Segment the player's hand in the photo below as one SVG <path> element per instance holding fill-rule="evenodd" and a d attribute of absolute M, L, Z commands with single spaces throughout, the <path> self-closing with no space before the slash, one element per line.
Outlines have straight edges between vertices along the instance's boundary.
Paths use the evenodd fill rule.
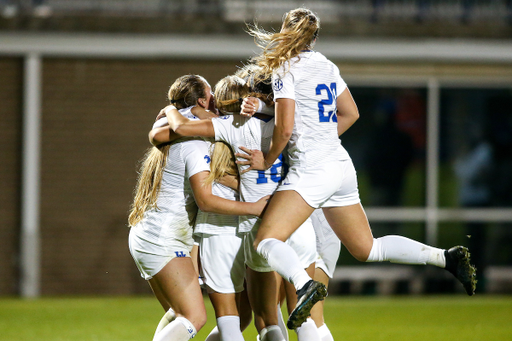
<path fill-rule="evenodd" d="M 164 108 L 161 110 L 160 111 L 155 120 L 155 122 L 164 117 L 166 117 L 165 110 L 165 108 Z"/>
<path fill-rule="evenodd" d="M 259 102 L 257 98 L 253 97 L 248 97 L 243 99 L 243 101 L 241 105 L 241 110 L 240 115 L 243 116 L 248 117 L 252 117 L 257 111 L 259 107 Z"/>
<path fill-rule="evenodd" d="M 268 196 L 263 197 L 260 199 L 255 203 L 254 202 L 255 210 L 254 215 L 261 217 L 263 214 L 266 208 L 271 197 L 271 195 L 266 195 Z"/>
<path fill-rule="evenodd" d="M 251 170 L 266 170 L 265 156 L 262 151 L 255 149 L 250 149 L 241 146 L 240 149 L 245 153 L 236 153 L 235 156 L 245 159 L 245 161 L 236 160 L 237 165 L 249 165 L 249 167 L 240 172 L 241 174 L 245 173 Z"/>

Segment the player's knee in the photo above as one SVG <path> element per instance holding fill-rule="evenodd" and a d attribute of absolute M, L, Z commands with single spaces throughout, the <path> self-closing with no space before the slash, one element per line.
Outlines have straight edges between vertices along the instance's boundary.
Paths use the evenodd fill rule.
<path fill-rule="evenodd" d="M 358 248 L 360 249 L 350 250 L 349 250 L 352 256 L 357 260 L 361 262 L 366 262 L 368 259 L 371 251 L 363 248 Z"/>
<path fill-rule="evenodd" d="M 361 262 L 363 262 L 372 261 L 369 259 L 373 248 L 374 248 L 374 240 L 373 237 L 370 241 L 366 242 L 362 242 L 354 243 L 350 247 L 346 246 L 351 255 L 357 260 Z"/>
<path fill-rule="evenodd" d="M 207 318 L 206 312 L 202 313 L 200 313 L 194 314 L 194 315 L 193 319 L 189 319 L 193 324 L 196 329 L 196 331 L 198 331 L 206 324 Z"/>

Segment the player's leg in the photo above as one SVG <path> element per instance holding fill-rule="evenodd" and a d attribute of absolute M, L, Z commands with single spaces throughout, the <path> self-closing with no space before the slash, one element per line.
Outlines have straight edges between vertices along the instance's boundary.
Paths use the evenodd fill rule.
<path fill-rule="evenodd" d="M 210 300 L 214 308 L 216 316 L 217 325 L 220 335 L 220 340 L 225 341 L 244 341 L 240 327 L 240 320 L 238 308 L 238 303 L 240 294 L 211 292 L 209 294 Z"/>
<path fill-rule="evenodd" d="M 155 332 L 155 336 L 166 326 L 170 323 L 176 318 L 176 314 L 172 308 L 169 308 L 165 313 L 161 319 L 157 327 Z M 199 247 L 197 243 L 193 243 L 195 244 L 190 252 L 190 257 L 193 263 L 194 267 L 194 268 L 198 276 L 199 276 L 199 266 L 200 268 L 198 257 L 199 257 L 198 253 Z M 164 295 L 160 294 L 156 296 L 159 296 L 164 297 L 162 296 Z M 199 278 L 200 282 L 202 281 Z"/>
<path fill-rule="evenodd" d="M 314 321 L 318 331 L 321 341 L 333 341 L 333 337 L 330 331 L 325 323 L 324 316 L 323 311 L 324 313 L 324 301 L 320 301 L 314 305 L 311 311 L 311 316 Z M 329 276 L 320 268 L 315 268 L 315 272 L 314 277 L 315 281 L 322 283 L 327 287 L 329 282 Z"/>
<path fill-rule="evenodd" d="M 245 272 L 244 253 L 241 237 L 234 235 L 208 235 L 202 234 L 201 238 L 198 238 L 200 252 L 201 270 L 201 274 L 216 315 L 216 319 L 220 340 L 225 341 L 244 341 L 240 327 L 239 306 L 240 293 L 243 291 Z"/>
<path fill-rule="evenodd" d="M 337 207 L 330 207 L 322 209 L 331 227 L 346 248 L 357 260 L 365 262 L 380 262 L 387 261 L 404 264 L 428 264 L 445 268 L 455 275 L 464 286 L 469 295 L 473 295 L 476 283 L 474 267 L 470 264 L 467 249 L 462 247 L 457 247 L 447 250 L 432 247 L 405 237 L 392 235 L 378 238 L 373 238 L 366 215 L 360 203 L 352 205 Z"/>
<path fill-rule="evenodd" d="M 292 233 L 302 225 L 314 210 L 295 190 L 277 191 L 271 199 L 264 215 L 255 240 L 254 245 L 255 249 L 268 261 L 269 265 L 285 279 L 295 285 L 297 291 L 301 288 L 311 279 L 304 270 L 299 258 L 291 247 L 284 242 L 290 237 Z"/>
<path fill-rule="evenodd" d="M 246 282 L 244 282 L 244 290 L 240 293 L 239 302 L 239 308 L 238 308 L 240 319 L 240 327 L 241 331 L 244 331 L 250 324 L 252 320 L 252 308 L 250 304 L 248 295 Z"/>
<path fill-rule="evenodd" d="M 286 295 L 285 282 L 281 276 L 278 273 L 274 272 L 276 276 L 277 285 L 278 289 L 278 304 L 277 308 L 278 324 L 285 339 L 285 341 L 289 341 L 289 337 L 288 330 L 286 326 L 286 322 L 282 313 L 282 307 L 283 305 L 286 301 Z"/>
<path fill-rule="evenodd" d="M 277 311 L 276 309 L 278 302 L 277 284 L 275 272 L 260 272 L 247 268 L 247 285 L 249 300 L 254 313 L 255 325 L 258 332 L 261 332 L 262 329 L 269 326 L 278 324 Z"/>
<path fill-rule="evenodd" d="M 175 312 L 177 317 L 157 334 L 154 339 L 155 341 L 171 339 L 176 340 L 188 340 L 193 337 L 196 333 L 206 323 L 206 312 L 201 291 L 198 282 L 196 273 L 190 257 L 181 257 L 173 259 L 149 281 L 149 283 L 153 290 L 157 298 L 165 309 L 172 307 Z"/>
<path fill-rule="evenodd" d="M 315 264 L 315 272 L 314 279 L 328 287 L 329 279 L 333 277 L 334 273 L 341 249 L 341 243 L 329 225 L 323 213 L 322 209 L 316 209 L 311 216 L 311 218 L 316 236 L 316 248 L 318 255 Z M 333 341 L 333 337 L 329 329 L 325 323 L 323 312 L 325 301 L 320 301 L 312 308 L 311 313 L 312 318 L 315 322 L 322 341 Z"/>
<path fill-rule="evenodd" d="M 313 305 L 318 301 L 323 299 L 328 293 L 322 283 L 314 282 L 304 269 L 298 256 L 290 246 L 283 242 L 304 223 L 314 210 L 302 197 L 299 193 L 293 190 L 283 190 L 275 193 L 263 217 L 254 246 L 259 254 L 265 258 L 273 269 L 289 282 L 293 284 L 297 290 L 298 302 L 296 309 L 291 313 L 287 325 L 289 329 L 295 329 L 306 320 Z"/>
<path fill-rule="evenodd" d="M 299 327 L 295 328 L 295 333 L 296 331 L 298 341 L 320 341 L 320 336 L 315 323 L 312 318 L 307 318 L 306 322 L 302 323 Z M 295 308 L 297 304 L 297 297 L 294 286 L 288 282 L 284 281 L 288 313 L 290 314 Z M 315 273 L 315 263 L 312 263 L 306 270 L 309 276 L 313 278 Z M 323 302 L 317 302 L 314 306 L 315 307 Z"/>
<path fill-rule="evenodd" d="M 169 308 L 165 313 L 161 319 L 155 331 L 155 336 L 164 328 L 176 318 L 176 315 L 173 309 L 171 308 Z"/>

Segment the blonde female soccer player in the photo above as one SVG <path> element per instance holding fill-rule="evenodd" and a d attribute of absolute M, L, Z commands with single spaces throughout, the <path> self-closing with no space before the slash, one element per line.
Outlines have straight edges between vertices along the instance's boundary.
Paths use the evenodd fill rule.
<path fill-rule="evenodd" d="M 447 250 L 431 247 L 400 236 L 387 236 L 374 239 L 359 198 L 355 168 L 347 152 L 340 144 L 338 137 L 358 119 L 359 113 L 356 105 L 336 66 L 321 54 L 312 50 L 320 28 L 319 18 L 308 9 L 298 8 L 285 14 L 281 30 L 275 33 L 267 33 L 255 27 L 249 30 L 263 49 L 262 53 L 253 60 L 262 67 L 266 75 L 272 75 L 275 105 L 275 127 L 270 150 L 260 159 L 261 152 L 248 148 L 247 164 L 252 166 L 247 169 L 268 170 L 285 148 L 289 159 L 290 167 L 288 174 L 269 203 L 254 242 L 254 247 L 276 271 L 295 286 L 299 300 L 288 321 L 288 327 L 294 329 L 305 321 L 315 303 L 327 295 L 326 286 L 313 280 L 302 268 L 292 249 L 283 242 L 312 214 L 316 208 L 321 207 L 329 224 L 343 244 L 356 259 L 367 262 L 384 261 L 414 264 L 430 264 L 447 269 L 461 281 L 467 293 L 473 295 L 475 288 L 475 268 L 469 263 L 469 251 L 463 247 L 457 247 Z"/>
<path fill-rule="evenodd" d="M 316 209 L 311 216 L 312 223 L 315 231 L 316 241 L 317 258 L 315 264 L 314 279 L 322 283 L 327 286 L 330 278 L 332 278 L 341 249 L 341 243 L 328 224 L 321 209 Z M 237 72 L 251 87 L 256 92 L 262 93 L 273 102 L 273 92 L 270 80 L 265 80 L 262 74 L 262 68 L 252 63 L 247 64 Z M 274 106 L 268 106 L 259 99 L 252 97 L 245 97 L 241 106 L 241 115 L 248 117 L 252 117 L 256 112 L 264 112 L 269 115 L 274 116 Z M 318 335 L 322 341 L 332 341 L 333 337 L 328 327 L 325 323 L 323 313 L 323 301 L 315 305 L 311 312 L 311 316 L 318 329 Z M 287 307 L 289 313 L 294 309 L 297 299 L 293 286 L 288 281 L 284 282 Z M 313 321 L 307 321 L 308 324 Z"/>
<path fill-rule="evenodd" d="M 252 246 L 253 240 L 259 224 L 259 220 L 248 216 L 240 216 L 239 229 L 245 232 L 244 244 L 246 263 L 248 267 L 247 274 L 248 289 L 251 306 L 255 314 L 255 322 L 262 341 L 271 340 L 284 340 L 281 330 L 278 326 L 277 309 L 277 282 L 275 274 L 264 259 L 256 253 Z M 216 140 L 226 141 L 236 151 L 241 144 L 247 144 L 256 148 L 268 149 L 274 125 L 272 117 L 247 118 L 239 115 L 229 115 L 203 121 L 191 121 L 181 115 L 171 107 L 165 109 L 169 122 L 170 128 L 178 134 L 184 136 L 214 136 Z M 241 172 L 240 187 L 240 200 L 248 202 L 253 202 L 263 196 L 273 192 L 282 178 L 284 163 L 278 158 L 269 171 L 251 172 Z M 304 242 L 309 242 L 309 247 L 304 247 L 301 253 L 302 259 L 298 261 L 307 269 L 313 263 L 312 271 L 316 257 L 315 237 L 311 222 L 307 221 L 296 233 L 303 235 L 297 238 L 305 246 Z M 236 94 L 230 94 L 231 102 L 233 109 L 224 109 L 229 112 L 240 112 L 240 97 L 248 93 L 244 81 L 237 76 L 228 76 L 216 85 L 216 92 L 224 85 L 229 88 L 226 92 L 237 90 Z M 316 327 L 312 324 L 313 333 L 317 334 Z M 305 332 L 308 328 L 304 328 L 299 332 Z M 218 104 L 222 100 L 217 96 Z M 294 237 L 289 238 L 293 241 Z"/>
<path fill-rule="evenodd" d="M 223 199 L 212 195 L 211 186 L 205 186 L 204 181 L 209 174 L 209 145 L 206 141 L 196 139 L 169 144 L 159 148 L 154 147 L 146 154 L 139 176 L 133 203 L 129 218 L 130 231 L 129 238 L 129 249 L 142 276 L 146 279 L 163 308 L 167 312 L 171 307 L 177 317 L 155 335 L 154 340 L 190 340 L 206 321 L 206 312 L 196 273 L 189 254 L 193 246 L 192 229 L 198 206 L 204 211 L 235 215 L 260 215 L 266 203 L 266 199 L 256 203 L 246 203 Z M 169 98 L 174 105 L 182 110 L 182 114 L 191 115 L 187 106 L 199 104 L 207 107 L 210 102 L 211 90 L 205 79 L 195 75 L 187 75 L 176 80 L 169 90 Z"/>

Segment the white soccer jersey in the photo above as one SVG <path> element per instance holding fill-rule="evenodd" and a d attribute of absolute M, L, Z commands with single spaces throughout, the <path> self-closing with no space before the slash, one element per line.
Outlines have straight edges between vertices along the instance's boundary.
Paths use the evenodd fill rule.
<path fill-rule="evenodd" d="M 274 128 L 274 118 L 266 121 L 254 117 L 248 118 L 238 115 L 230 115 L 212 119 L 215 132 L 215 139 L 226 142 L 232 147 L 235 152 L 244 152 L 238 147 L 242 146 L 251 149 L 256 149 L 260 150 L 264 153 L 268 152 Z M 264 196 L 273 193 L 277 187 L 283 176 L 285 166 L 280 156 L 274 163 L 272 167 L 265 171 L 260 171 L 252 170 L 240 175 L 240 200 L 244 202 L 256 202 Z M 239 221 L 239 232 L 249 232 L 259 218 L 252 216 L 240 216 Z M 239 166 L 240 173 L 250 166 Z M 234 126 L 239 129 L 233 129 Z"/>
<path fill-rule="evenodd" d="M 180 109 L 179 112 L 185 117 L 191 120 L 199 120 L 196 116 L 192 114 L 191 110 L 194 107 L 192 106 L 184 109 Z M 167 117 L 163 117 L 159 119 L 153 124 L 152 130 L 153 129 L 161 127 L 168 125 L 168 122 Z"/>
<path fill-rule="evenodd" d="M 160 190 L 157 200 L 157 208 L 146 211 L 142 220 L 134 228 L 135 233 L 145 238 L 149 241 L 159 244 L 164 242 L 166 238 L 170 238 L 180 234 L 188 241 L 192 240 L 192 230 L 198 209 L 195 202 L 189 178 L 202 171 L 210 171 L 209 164 L 210 160 L 209 151 L 210 142 L 199 139 L 171 144 L 163 172 Z M 190 113 L 190 108 L 179 110 L 186 117 L 190 119 L 198 119 Z"/>
<path fill-rule="evenodd" d="M 282 98 L 295 99 L 295 122 L 293 132 L 287 146 L 290 167 L 295 166 L 307 166 L 320 164 L 325 161 L 344 160 L 350 158 L 345 149 L 341 146 L 337 131 L 336 98 L 348 87 L 340 75 L 338 67 L 320 53 L 312 51 L 302 52 L 298 57 L 293 58 L 274 73 L 272 80 L 275 100 Z"/>
<path fill-rule="evenodd" d="M 160 244 L 164 242 L 166 238 L 172 238 L 181 235 L 186 239 L 191 240 L 193 226 L 197 211 L 197 207 L 189 180 L 191 176 L 203 171 L 210 171 L 209 162 L 208 143 L 200 140 L 195 140 L 174 144 L 169 149 L 169 153 L 163 173 L 161 186 L 157 201 L 157 208 L 146 211 L 141 222 L 134 227 L 137 234 L 143 233 L 148 241 Z"/>
<path fill-rule="evenodd" d="M 239 220 L 238 216 L 232 215 L 226 215 L 213 213 L 209 213 L 198 210 L 194 232 L 196 234 L 205 233 L 203 234 L 213 235 L 228 234 L 233 235 L 238 232 L 238 224 Z M 216 182 L 212 183 L 212 194 L 225 199 L 236 201 L 239 199 L 237 191 Z"/>

